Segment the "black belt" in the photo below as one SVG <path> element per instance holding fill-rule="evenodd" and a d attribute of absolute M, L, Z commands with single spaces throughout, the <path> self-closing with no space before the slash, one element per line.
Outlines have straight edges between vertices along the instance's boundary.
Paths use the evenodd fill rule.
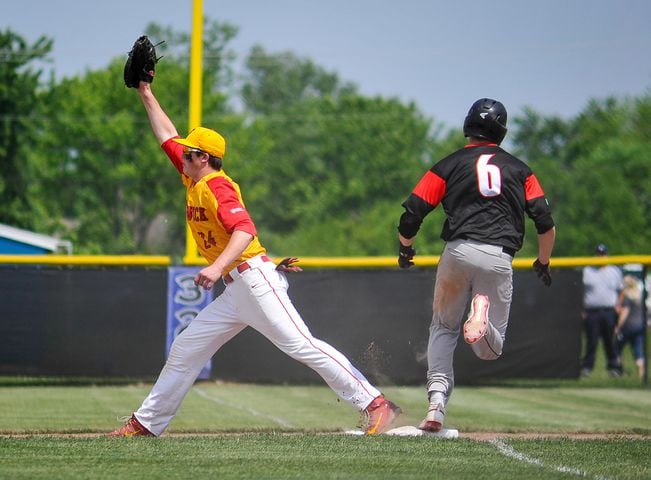
<path fill-rule="evenodd" d="M 518 250 L 508 247 L 502 246 L 502 252 L 514 257 L 517 251 Z M 462 240 L 468 240 L 481 243 L 486 243 L 479 240 L 472 239 L 468 237 L 464 236 L 462 236 L 457 238 L 457 239 Z"/>
<path fill-rule="evenodd" d="M 588 312 L 600 312 L 611 311 L 615 310 L 615 309 L 614 305 L 613 307 L 585 307 L 585 310 Z"/>
<path fill-rule="evenodd" d="M 251 267 L 246 261 L 241 263 L 236 267 L 236 269 L 238 273 L 242 273 L 247 270 L 251 268 Z M 234 280 L 232 276 L 228 273 L 222 277 L 225 284 L 229 284 L 233 282 Z M 263 262 L 271 262 L 272 260 L 268 257 L 266 255 L 262 255 L 261 259 L 262 257 Z"/>

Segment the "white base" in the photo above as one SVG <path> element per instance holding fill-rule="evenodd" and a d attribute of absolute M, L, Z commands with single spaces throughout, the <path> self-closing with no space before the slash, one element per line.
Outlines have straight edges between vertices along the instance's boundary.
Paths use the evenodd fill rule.
<path fill-rule="evenodd" d="M 459 434 L 458 429 L 449 429 L 443 428 L 437 432 L 430 432 L 422 430 L 414 426 L 404 426 L 392 429 L 385 432 L 385 435 L 400 436 L 420 436 L 451 439 L 458 438 Z"/>
<path fill-rule="evenodd" d="M 450 439 L 458 438 L 459 434 L 458 429 L 442 429 L 438 432 L 429 432 L 421 430 L 414 426 L 402 426 L 387 431 L 383 435 L 398 436 L 420 436 Z M 364 435 L 364 431 L 360 430 L 350 430 L 343 433 L 350 435 Z"/>

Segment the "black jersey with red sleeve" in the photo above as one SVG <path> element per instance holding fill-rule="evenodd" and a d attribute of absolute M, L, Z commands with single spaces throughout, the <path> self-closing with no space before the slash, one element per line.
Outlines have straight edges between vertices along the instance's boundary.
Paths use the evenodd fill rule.
<path fill-rule="evenodd" d="M 399 232 L 407 238 L 412 238 L 417 232 L 425 216 L 441 202 L 447 217 L 440 236 L 444 240 L 469 239 L 488 244 L 501 246 L 516 251 L 521 248 L 524 236 L 524 212 L 533 220 L 538 233 L 544 233 L 554 226 L 550 209 L 542 188 L 532 171 L 525 163 L 495 144 L 483 143 L 468 145 L 436 163 L 421 179 L 403 205 L 406 210 L 400 221 Z"/>

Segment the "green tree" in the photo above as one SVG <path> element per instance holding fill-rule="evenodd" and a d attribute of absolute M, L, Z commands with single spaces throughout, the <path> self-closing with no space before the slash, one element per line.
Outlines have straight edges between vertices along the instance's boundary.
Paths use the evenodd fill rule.
<path fill-rule="evenodd" d="M 569 123 L 556 116 L 544 117 L 531 108 L 526 106 L 522 117 L 516 117 L 512 122 L 514 127 L 510 127 L 509 138 L 515 146 L 515 154 L 524 159 L 535 162 L 543 158 L 552 159 L 563 165 L 566 159 L 564 151 L 571 135 Z"/>
<path fill-rule="evenodd" d="M 544 118 L 532 110 L 525 112 L 525 116 L 515 120 L 519 128 L 515 137 L 518 153 L 530 162 L 544 187 L 559 229 L 555 251 L 556 255 L 585 255 L 591 253 L 596 243 L 607 242 L 612 252 L 625 253 L 644 253 L 650 251 L 651 245 L 645 233 L 651 226 L 651 157 L 649 127 L 651 104 L 649 94 L 637 99 L 619 99 L 591 100 L 583 111 L 573 119 L 563 121 L 557 118 Z M 536 255 L 535 235 L 528 235 L 522 254 Z"/>
<path fill-rule="evenodd" d="M 398 204 L 413 186 L 416 177 L 424 168 L 423 156 L 427 150 L 429 124 L 417 111 L 414 106 L 405 106 L 394 100 L 370 99 L 359 96 L 351 96 L 333 100 L 328 98 L 306 101 L 265 122 L 273 142 L 268 158 L 264 159 L 264 189 L 258 193 L 266 198 L 261 202 L 254 202 L 253 210 L 259 214 L 259 224 L 274 233 L 273 238 L 287 234 L 299 234 L 310 229 L 326 229 L 330 224 L 330 235 L 321 237 L 321 245 L 312 243 L 312 251 L 301 250 L 299 254 L 328 254 L 335 255 L 360 250 L 360 246 L 355 247 L 355 235 L 367 235 L 369 225 L 362 221 L 377 202 Z M 375 244 L 366 242 L 367 253 L 376 252 L 382 243 L 376 240 Z M 348 223 L 352 228 L 341 228 L 341 222 Z M 334 236 L 342 236 L 342 242 L 336 242 Z M 339 248 L 347 242 L 351 242 L 347 248 Z M 395 227 L 390 232 L 395 238 Z"/>
<path fill-rule="evenodd" d="M 641 194 L 647 197 L 648 205 L 648 189 L 651 185 L 651 170 L 648 156 L 640 158 L 647 150 L 639 145 L 613 140 L 590 152 L 589 156 L 577 159 L 574 174 L 575 184 L 580 188 L 567 187 L 567 198 L 571 207 L 562 209 L 558 215 L 564 241 L 560 245 L 559 254 L 589 255 L 597 243 L 604 242 L 608 244 L 611 253 L 647 253 L 651 244 L 645 236 L 638 233 L 647 231 L 650 226 L 648 210 L 643 202 L 639 201 Z M 634 182 L 629 176 L 634 172 L 638 178 Z"/>
<path fill-rule="evenodd" d="M 354 94 L 357 90 L 354 84 L 341 82 L 336 73 L 328 72 L 308 59 L 302 59 L 290 52 L 271 54 L 267 53 L 262 46 L 257 45 L 252 48 L 246 61 L 247 69 L 246 79 L 242 89 L 242 96 L 248 110 L 255 114 L 271 115 L 283 112 L 304 101 L 316 98 L 333 97 Z"/>
<path fill-rule="evenodd" d="M 32 195 L 30 191 L 30 182 L 33 175 L 37 173 L 29 169 L 25 157 L 33 146 L 36 133 L 35 119 L 40 76 L 42 71 L 34 67 L 38 61 L 45 60 L 52 47 L 53 41 L 43 36 L 31 45 L 22 37 L 11 30 L 0 31 L 0 201 L 0 222 L 29 229 L 37 227 L 36 221 L 32 213 Z"/>
<path fill-rule="evenodd" d="M 361 96 L 356 86 L 308 60 L 289 53 L 270 54 L 258 45 L 247 56 L 239 99 L 235 93 L 240 81 L 233 71 L 234 56 L 229 46 L 238 28 L 208 20 L 204 32 L 203 125 L 221 131 L 228 141 L 225 169 L 242 186 L 246 201 L 266 246 L 276 255 L 395 255 L 396 229 L 402 202 L 422 175 L 433 163 L 465 143 L 460 127 L 449 131 L 425 117 L 414 103 L 405 104 L 397 99 Z M 9 55 L 0 64 L 0 159 L 0 199 L 3 205 L 0 221 L 24 227 L 42 226 L 73 239 L 77 253 L 168 253 L 181 256 L 185 242 L 183 190 L 177 175 L 155 141 L 137 95 L 123 87 L 122 72 L 125 57 L 114 59 L 107 68 L 39 86 L 39 72 L 31 67 L 47 55 L 52 43 L 43 37 L 31 46 L 9 30 L 0 34 L 0 48 Z M 556 255 L 583 255 L 591 251 L 595 242 L 606 241 L 614 253 L 648 252 L 651 246 L 645 235 L 651 224 L 651 95 L 636 98 L 591 100 L 580 114 L 570 119 L 543 116 L 530 108 L 512 120 L 509 137 L 514 153 L 530 164 L 544 187 L 559 226 Z M 181 134 L 185 136 L 188 116 L 189 34 L 151 24 L 146 31 L 154 41 L 167 40 L 157 48 L 163 59 L 158 65 L 154 90 Z M 419 232 L 418 254 L 439 254 L 443 246 L 439 236 L 445 213 L 439 207 L 427 219 Z M 535 230 L 528 224 L 522 255 L 533 256 L 537 251 Z M 245 112 L 236 114 L 233 105 L 242 99 Z"/>

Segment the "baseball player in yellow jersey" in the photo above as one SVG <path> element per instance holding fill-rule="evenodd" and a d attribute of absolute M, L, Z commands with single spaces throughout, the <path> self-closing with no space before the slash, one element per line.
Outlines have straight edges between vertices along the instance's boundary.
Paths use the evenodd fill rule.
<path fill-rule="evenodd" d="M 365 418 L 365 432 L 370 435 L 385 432 L 400 413 L 400 408 L 388 400 L 357 370 L 345 356 L 328 344 L 313 337 L 287 294 L 288 284 L 284 272 L 298 269 L 292 265 L 296 259 L 286 259 L 277 266 L 269 259 L 257 236 L 256 228 L 243 202 L 239 187 L 222 169 L 222 160 L 226 151 L 226 141 L 217 131 L 201 127 L 193 129 L 186 138 L 180 138 L 174 125 L 158 103 L 148 82 L 140 81 L 137 89 L 146 111 L 155 136 L 179 173 L 187 189 L 186 202 L 187 221 L 200 253 L 210 263 L 196 275 L 195 284 L 209 290 L 221 279 L 226 285 L 225 291 L 196 316 L 190 324 L 174 341 L 166 363 L 150 393 L 124 426 L 108 434 L 115 437 L 132 436 L 160 436 L 167 427 L 203 367 L 219 348 L 249 325 L 260 332 L 286 354 L 310 367 L 322 377 L 338 396 L 359 410 Z"/>

